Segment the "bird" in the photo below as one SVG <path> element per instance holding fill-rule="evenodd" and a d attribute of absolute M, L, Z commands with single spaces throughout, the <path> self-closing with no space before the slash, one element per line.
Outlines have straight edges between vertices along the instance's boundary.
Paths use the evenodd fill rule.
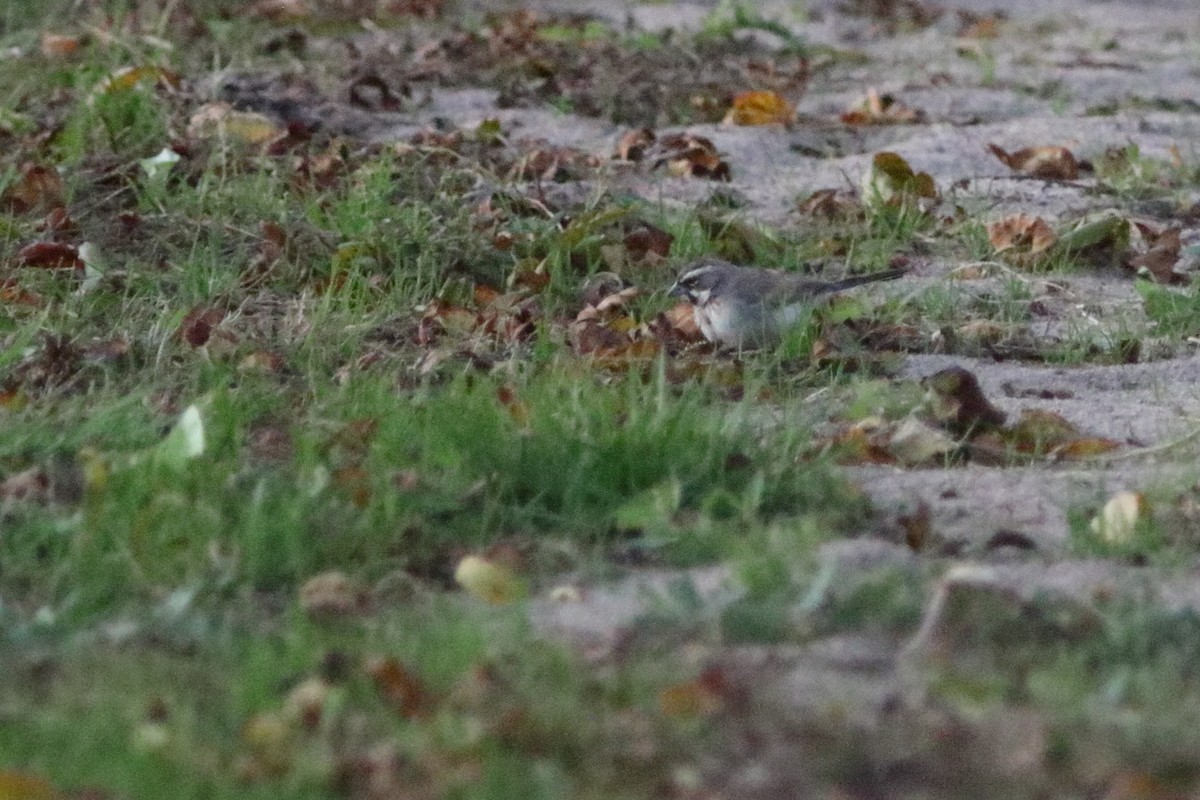
<path fill-rule="evenodd" d="M 904 270 L 893 269 L 831 281 L 820 281 L 780 270 L 739 266 L 716 258 L 705 258 L 687 266 L 667 294 L 683 298 L 692 303 L 695 320 L 704 338 L 710 342 L 739 349 L 754 349 L 774 344 L 816 304 L 819 297 L 865 284 L 896 279 L 905 274 Z"/>

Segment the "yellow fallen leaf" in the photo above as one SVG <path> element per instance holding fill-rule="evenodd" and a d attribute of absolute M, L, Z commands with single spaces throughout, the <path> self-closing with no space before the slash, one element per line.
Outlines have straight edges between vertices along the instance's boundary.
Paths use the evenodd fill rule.
<path fill-rule="evenodd" d="M 128 90 L 142 84 L 149 83 L 165 86 L 172 89 L 178 89 L 181 84 L 181 78 L 178 73 L 168 69 L 154 65 L 125 66 L 101 81 L 96 88 L 95 95 L 104 95 Z"/>
<path fill-rule="evenodd" d="M 476 555 L 468 555 L 461 560 L 455 570 L 455 581 L 470 594 L 493 604 L 502 604 L 512 602 L 524 596 L 524 588 L 518 578 L 506 567 Z"/>
<path fill-rule="evenodd" d="M 752 126 L 775 124 L 788 124 L 795 119 L 795 109 L 788 101 L 772 91 L 752 91 L 742 93 L 736 96 L 724 120 L 728 124 Z"/>
<path fill-rule="evenodd" d="M 871 166 L 863 176 L 862 185 L 864 202 L 868 207 L 875 208 L 883 205 L 896 206 L 913 200 L 937 198 L 938 194 L 933 178 L 926 172 L 915 172 L 905 159 L 897 153 L 885 151 L 874 154 Z"/>
<path fill-rule="evenodd" d="M 234 110 L 228 103 L 215 102 L 202 105 L 189 119 L 187 128 L 188 136 L 193 139 L 203 139 L 222 138 L 253 145 L 266 143 L 283 132 L 283 128 L 270 118 L 260 113 Z"/>

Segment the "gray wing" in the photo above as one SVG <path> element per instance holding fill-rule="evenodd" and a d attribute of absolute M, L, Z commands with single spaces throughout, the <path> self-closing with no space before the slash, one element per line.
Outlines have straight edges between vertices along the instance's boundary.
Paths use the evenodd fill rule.
<path fill-rule="evenodd" d="M 796 302 L 826 294 L 834 293 L 866 284 L 897 279 L 906 273 L 902 270 L 892 269 L 864 275 L 851 276 L 833 281 L 803 280 L 789 281 L 784 290 L 784 294 L 780 299 L 784 302 Z"/>

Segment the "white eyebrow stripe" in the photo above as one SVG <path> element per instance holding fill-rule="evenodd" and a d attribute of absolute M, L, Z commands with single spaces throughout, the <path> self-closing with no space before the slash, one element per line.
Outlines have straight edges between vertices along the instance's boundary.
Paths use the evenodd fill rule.
<path fill-rule="evenodd" d="M 680 277 L 679 282 L 681 283 L 693 281 L 715 269 L 712 265 L 705 265 L 688 271 L 684 275 Z"/>

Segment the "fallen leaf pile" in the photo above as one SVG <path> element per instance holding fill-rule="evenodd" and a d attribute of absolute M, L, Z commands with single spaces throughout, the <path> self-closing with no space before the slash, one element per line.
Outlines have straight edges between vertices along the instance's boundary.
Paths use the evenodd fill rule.
<path fill-rule="evenodd" d="M 1163 227 L 1109 213 L 1090 220 L 1083 220 L 1061 232 L 1054 230 L 1043 218 L 1019 212 L 989 223 L 986 227 L 989 241 L 997 257 L 1023 270 L 1036 270 L 1049 264 L 1054 258 L 1068 255 L 1104 265 L 1118 263 L 1139 276 L 1157 283 L 1170 284 L 1184 284 L 1189 279 L 1175 269 L 1181 257 L 1180 229 L 1176 227 Z"/>
<path fill-rule="evenodd" d="M 939 465 L 950 459 L 966 458 L 981 463 L 1003 465 L 1026 462 L 1031 459 L 1054 461 L 1093 458 L 1121 447 L 1118 441 L 1086 434 L 1056 412 L 1039 409 L 1023 409 L 1015 423 L 1007 424 L 1008 416 L 985 397 L 975 375 L 962 367 L 951 367 L 922 380 L 927 392 L 925 408 L 892 423 L 874 416 L 843 427 L 819 444 L 821 451 L 830 453 L 843 463 L 897 464 L 910 466 Z"/>

